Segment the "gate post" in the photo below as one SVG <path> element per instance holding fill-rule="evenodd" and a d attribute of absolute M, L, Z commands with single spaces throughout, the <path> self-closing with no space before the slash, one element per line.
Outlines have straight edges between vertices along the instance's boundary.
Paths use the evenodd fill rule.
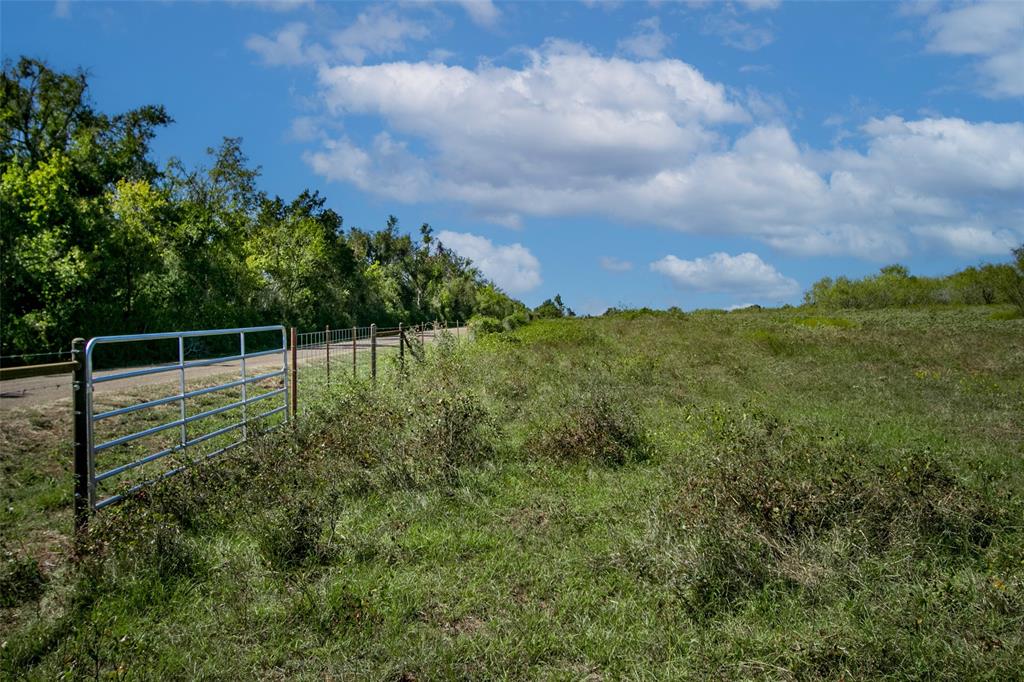
<path fill-rule="evenodd" d="M 291 327 L 290 332 L 291 358 L 291 408 L 293 420 L 297 421 L 297 362 L 297 331 L 295 327 Z"/>
<path fill-rule="evenodd" d="M 377 340 L 376 335 L 377 327 L 375 323 L 370 325 L 371 353 L 371 377 L 374 382 L 376 380 L 377 372 L 377 365 L 376 361 L 377 355 Z"/>
<path fill-rule="evenodd" d="M 326 357 L 326 379 L 329 387 L 330 381 L 330 328 L 328 324 L 325 328 L 325 335 Z"/>
<path fill-rule="evenodd" d="M 399 357 L 400 371 L 404 374 L 405 367 L 404 350 L 405 341 L 404 336 L 403 324 L 399 323 L 398 331 L 399 343 Z"/>
<path fill-rule="evenodd" d="M 72 341 L 72 357 L 77 364 L 73 371 L 74 441 L 74 501 L 73 506 L 75 536 L 80 537 L 87 527 L 92 509 L 91 480 L 89 461 L 90 455 L 88 400 L 88 392 L 90 388 L 86 380 L 84 349 L 85 339 L 77 338 Z"/>

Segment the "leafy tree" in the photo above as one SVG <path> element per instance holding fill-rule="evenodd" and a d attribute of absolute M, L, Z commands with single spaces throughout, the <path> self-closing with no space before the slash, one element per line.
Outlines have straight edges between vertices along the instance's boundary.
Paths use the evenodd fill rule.
<path fill-rule="evenodd" d="M 304 327 L 467 319 L 483 308 L 503 319 L 527 309 L 484 279 L 477 269 L 437 240 L 429 223 L 420 227 L 418 240 L 400 231 L 397 217 L 389 215 L 382 230 L 343 229 L 343 221 L 318 193 L 306 190 L 291 201 L 269 197 L 259 189 L 260 168 L 249 163 L 239 138 L 224 138 L 218 147 L 208 149 L 209 165 L 190 169 L 174 158 L 162 169 L 149 158 L 149 144 L 159 128 L 173 122 L 161 106 L 147 106 L 111 116 L 94 110 L 88 99 L 88 77 L 83 71 L 62 75 L 40 61 L 24 58 L 3 65 L 0 111 L 0 345 L 4 354 L 66 347 L 72 337 L 111 333 L 236 326 L 279 322 Z"/>
<path fill-rule="evenodd" d="M 556 294 L 553 299 L 547 299 L 532 312 L 534 316 L 542 319 L 550 318 L 575 317 L 575 312 L 565 306 L 559 294 Z"/>

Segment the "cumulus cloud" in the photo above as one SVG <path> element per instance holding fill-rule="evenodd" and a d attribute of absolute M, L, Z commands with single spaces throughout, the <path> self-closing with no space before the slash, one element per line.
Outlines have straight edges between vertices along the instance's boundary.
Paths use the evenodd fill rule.
<path fill-rule="evenodd" d="M 965 226 L 921 226 L 912 230 L 926 243 L 930 243 L 941 249 L 964 255 L 989 256 L 1004 256 L 1020 243 L 1021 235 L 1016 235 L 1008 230 L 993 230 L 982 227 Z"/>
<path fill-rule="evenodd" d="M 512 294 L 521 294 L 534 289 L 541 284 L 540 264 L 537 258 L 525 247 L 518 243 L 507 245 L 496 245 L 490 239 L 470 233 L 462 233 L 445 230 L 438 233 L 437 237 L 439 241 L 462 257 L 469 258 L 484 275 L 498 286 Z"/>
<path fill-rule="evenodd" d="M 799 293 L 800 287 L 796 281 L 784 276 L 754 253 L 747 252 L 732 256 L 723 252 L 717 252 L 705 257 L 701 257 L 691 260 L 683 260 L 671 254 L 650 264 L 650 270 L 667 276 L 678 288 L 699 292 L 712 293 L 755 294 L 763 300 L 774 300 L 783 299 Z"/>
<path fill-rule="evenodd" d="M 614 257 L 602 257 L 599 262 L 601 267 L 610 272 L 625 272 L 633 269 L 633 264 L 631 261 L 619 259 Z"/>
<path fill-rule="evenodd" d="M 629 37 L 619 40 L 617 44 L 619 50 L 644 59 L 652 59 L 659 58 L 671 42 L 670 38 L 661 31 L 659 17 L 651 17 L 637 23 L 634 33 Z"/>
<path fill-rule="evenodd" d="M 982 78 L 982 86 L 986 93 L 994 97 L 1024 97 L 1024 3 L 1000 0 L 967 5 L 933 13 L 927 18 L 926 29 L 930 36 L 927 49 L 932 52 L 957 55 L 978 57 L 977 69 Z"/>
<path fill-rule="evenodd" d="M 930 116 L 912 120 L 895 117 L 876 118 L 851 131 L 850 146 L 820 151 L 796 145 L 775 103 L 749 94 L 742 99 L 682 61 L 669 59 L 635 61 L 620 57 L 603 57 L 572 43 L 552 42 L 530 52 L 519 68 L 482 63 L 473 69 L 430 62 L 319 66 L 318 75 L 326 116 L 341 119 L 350 114 L 376 115 L 385 129 L 370 140 L 326 137 L 306 153 L 306 162 L 324 178 L 353 184 L 369 193 L 408 202 L 442 199 L 462 203 L 490 221 L 518 227 L 522 216 L 598 215 L 631 224 L 656 225 L 691 233 L 744 235 L 798 255 L 851 254 L 884 261 L 903 256 L 918 244 L 971 254 L 966 240 L 935 235 L 965 235 L 964 229 L 987 230 L 995 239 L 1024 238 L 1024 123 L 994 123 Z"/>

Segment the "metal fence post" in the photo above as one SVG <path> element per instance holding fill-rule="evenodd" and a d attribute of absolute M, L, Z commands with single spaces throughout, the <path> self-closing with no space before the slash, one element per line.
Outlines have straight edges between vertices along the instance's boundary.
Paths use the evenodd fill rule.
<path fill-rule="evenodd" d="M 352 361 L 353 379 L 357 379 L 357 327 L 354 326 L 352 329 Z"/>
<path fill-rule="evenodd" d="M 326 376 L 327 384 L 330 385 L 330 328 L 328 324 L 325 328 L 325 335 L 326 357 Z"/>
<path fill-rule="evenodd" d="M 291 405 L 292 417 L 297 420 L 297 331 L 295 327 L 291 327 L 290 333 L 291 355 Z"/>
<path fill-rule="evenodd" d="M 87 528 L 92 505 L 90 492 L 91 486 L 89 460 L 89 439 L 88 435 L 89 421 L 87 393 L 89 387 L 86 378 L 85 358 L 83 352 L 85 339 L 77 338 L 72 341 L 72 358 L 77 362 L 73 376 L 74 434 L 74 526 L 76 536 L 80 536 Z"/>
<path fill-rule="evenodd" d="M 377 372 L 377 365 L 376 361 L 377 355 L 377 341 L 376 334 L 377 328 L 375 323 L 370 325 L 371 353 L 371 377 L 374 382 L 376 380 Z"/>
<path fill-rule="evenodd" d="M 405 343 L 404 336 L 403 324 L 399 323 L 398 331 L 399 343 L 399 357 L 400 371 L 404 374 L 405 367 L 404 352 L 404 347 Z"/>

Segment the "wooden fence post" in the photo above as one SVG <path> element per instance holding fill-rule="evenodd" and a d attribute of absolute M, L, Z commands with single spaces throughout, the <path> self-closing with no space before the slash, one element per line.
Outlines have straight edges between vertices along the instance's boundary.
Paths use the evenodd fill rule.
<path fill-rule="evenodd" d="M 297 331 L 295 327 L 291 327 L 290 333 L 291 353 L 291 409 L 293 421 L 297 419 Z"/>
<path fill-rule="evenodd" d="M 325 328 L 325 336 L 326 358 L 326 379 L 329 387 L 330 381 L 330 328 L 328 324 Z"/>
<path fill-rule="evenodd" d="M 371 379 L 375 382 L 377 374 L 377 364 L 376 360 L 377 356 L 377 341 L 376 334 L 377 328 L 375 323 L 370 325 L 371 353 Z"/>
<path fill-rule="evenodd" d="M 84 339 L 78 337 L 72 341 L 72 357 L 77 363 L 74 373 L 72 385 L 73 389 L 74 464 L 74 526 L 76 539 L 81 537 L 87 527 L 91 511 L 91 484 L 89 466 L 89 448 L 88 429 L 89 425 L 87 385 L 85 375 Z"/>

